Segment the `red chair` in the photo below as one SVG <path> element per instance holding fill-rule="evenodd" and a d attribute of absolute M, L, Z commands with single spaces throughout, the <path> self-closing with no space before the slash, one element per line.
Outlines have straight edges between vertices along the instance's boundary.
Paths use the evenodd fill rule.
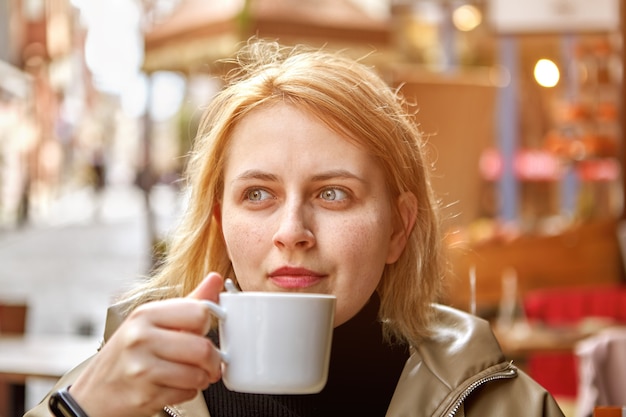
<path fill-rule="evenodd" d="M 585 319 L 594 318 L 608 319 L 617 322 L 626 323 L 626 286 L 617 285 L 613 286 L 589 287 L 541 290 L 532 291 L 526 294 L 523 301 L 524 308 L 527 319 L 531 322 L 544 324 L 553 327 L 580 325 Z M 556 352 L 554 353 L 536 353 L 529 356 L 527 363 L 527 370 L 534 379 L 555 396 L 574 398 L 577 394 L 578 388 L 578 374 L 576 357 L 573 352 Z"/>

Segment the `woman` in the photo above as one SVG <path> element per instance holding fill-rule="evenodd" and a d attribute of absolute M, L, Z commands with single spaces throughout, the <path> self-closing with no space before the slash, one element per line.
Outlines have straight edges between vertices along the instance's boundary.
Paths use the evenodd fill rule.
<path fill-rule="evenodd" d="M 71 385 L 69 395 L 88 416 L 148 416 L 156 414 L 188 416 L 306 416 L 321 415 L 428 416 L 562 416 L 552 397 L 504 358 L 486 322 L 449 308 L 431 304 L 438 298 L 442 276 L 441 235 L 421 137 L 401 98 L 370 69 L 342 56 L 301 47 L 287 48 L 271 42 L 255 41 L 246 46 L 238 56 L 239 71 L 233 74 L 226 88 L 213 99 L 202 121 L 188 167 L 189 207 L 172 241 L 168 257 L 154 278 L 109 312 L 105 344 L 95 356 L 58 382 L 57 389 Z M 217 300 L 225 277 L 232 277 L 243 291 L 284 291 L 332 293 L 338 297 L 328 384 L 320 394 L 281 396 L 230 392 L 222 385 L 214 330 L 208 340 L 210 313 L 200 299 Z M 47 415 L 46 400 L 29 415 Z"/>

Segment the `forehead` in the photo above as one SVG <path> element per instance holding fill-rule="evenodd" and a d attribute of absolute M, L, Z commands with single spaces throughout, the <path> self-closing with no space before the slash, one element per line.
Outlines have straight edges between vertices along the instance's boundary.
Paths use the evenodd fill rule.
<path fill-rule="evenodd" d="M 321 151 L 327 148 L 343 148 L 347 151 L 356 152 L 365 152 L 362 146 L 347 135 L 330 126 L 326 121 L 304 108 L 281 102 L 260 107 L 253 110 L 240 119 L 230 134 L 229 147 L 231 151 L 240 150 L 245 151 L 254 149 L 261 150 L 271 149 L 278 145 L 289 148 L 280 150 L 285 151 L 292 147 L 305 147 L 312 151 Z"/>
<path fill-rule="evenodd" d="M 314 175 L 325 170 L 349 170 L 360 176 L 380 175 L 382 171 L 378 168 L 378 162 L 372 157 L 358 144 L 332 129 L 316 117 L 305 111 L 291 105 L 282 103 L 258 108 L 243 117 L 232 131 L 224 168 L 226 177 L 235 175 L 239 172 L 251 169 L 282 172 L 284 176 L 296 175 Z"/>

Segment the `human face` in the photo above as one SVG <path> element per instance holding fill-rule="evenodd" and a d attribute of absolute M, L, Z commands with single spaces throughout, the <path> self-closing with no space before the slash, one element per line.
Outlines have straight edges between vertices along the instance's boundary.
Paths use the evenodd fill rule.
<path fill-rule="evenodd" d="M 386 263 L 394 263 L 405 245 L 392 220 L 392 201 L 381 169 L 373 158 L 360 148 L 301 110 L 289 105 L 281 103 L 256 109 L 242 119 L 233 131 L 224 169 L 224 193 L 220 207 L 216 210 L 229 256 L 240 287 L 245 291 L 284 291 L 334 294 L 337 298 L 335 325 L 340 325 L 354 316 L 366 303 L 377 287 Z"/>

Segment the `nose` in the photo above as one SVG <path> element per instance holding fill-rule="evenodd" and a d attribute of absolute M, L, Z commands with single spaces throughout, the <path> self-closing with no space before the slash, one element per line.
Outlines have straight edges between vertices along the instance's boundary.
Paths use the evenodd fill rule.
<path fill-rule="evenodd" d="M 301 204 L 294 202 L 295 203 L 286 204 L 283 209 L 278 227 L 273 238 L 275 246 L 286 249 L 307 249 L 315 245 L 315 236 L 311 228 L 312 220 L 305 207 Z"/>

